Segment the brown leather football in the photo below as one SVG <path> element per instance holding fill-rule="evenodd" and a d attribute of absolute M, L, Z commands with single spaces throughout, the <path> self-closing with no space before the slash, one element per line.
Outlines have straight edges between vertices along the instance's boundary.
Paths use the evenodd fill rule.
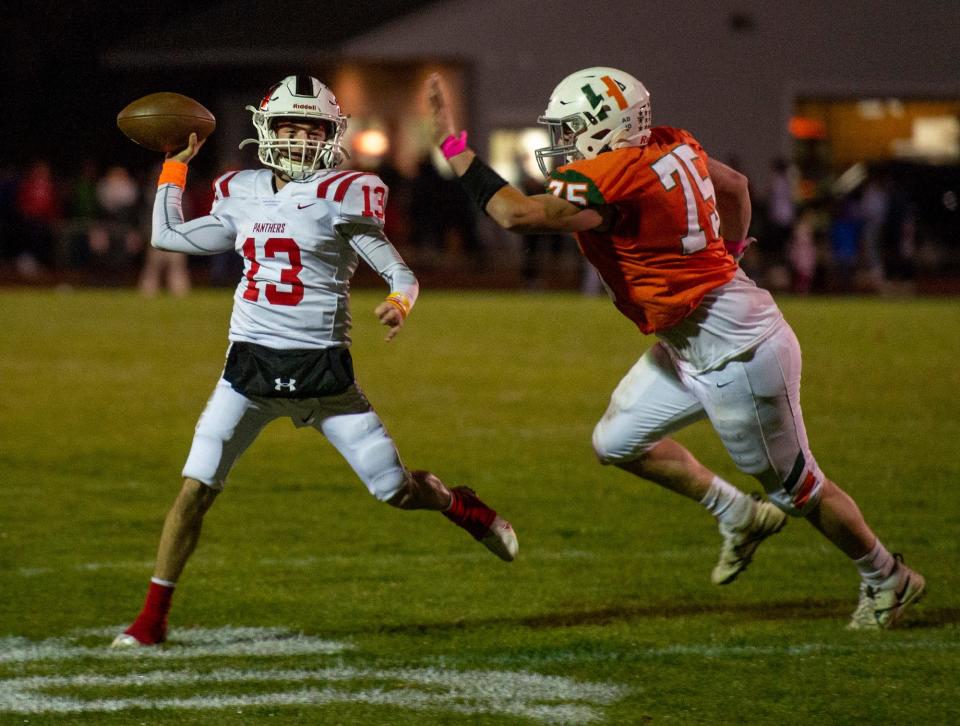
<path fill-rule="evenodd" d="M 199 140 L 205 139 L 216 128 L 216 120 L 211 112 L 192 98 L 174 92 L 160 92 L 145 96 L 130 103 L 117 115 L 117 125 L 126 136 L 138 144 L 151 150 L 167 153 L 181 150 L 187 146 L 190 133 L 196 132 Z"/>

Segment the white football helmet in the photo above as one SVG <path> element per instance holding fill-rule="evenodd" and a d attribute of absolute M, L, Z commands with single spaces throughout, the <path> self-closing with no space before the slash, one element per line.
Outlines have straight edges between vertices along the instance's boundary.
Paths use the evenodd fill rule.
<path fill-rule="evenodd" d="M 617 69 L 606 67 L 593 67 L 573 73 L 561 81 L 551 94 L 546 110 L 537 122 L 547 125 L 552 145 L 536 150 L 535 154 L 539 167 L 546 177 L 551 167 L 547 160 L 559 157 L 561 164 L 584 158 L 593 159 L 601 152 L 627 146 L 643 146 L 649 141 L 651 122 L 650 95 L 642 83 L 631 75 Z"/>
<path fill-rule="evenodd" d="M 247 106 L 259 139 L 245 139 L 239 147 L 254 143 L 258 144 L 258 155 L 261 163 L 283 173 L 292 180 L 302 180 L 322 169 L 336 167 L 347 154 L 340 143 L 347 126 L 347 117 L 342 114 L 336 98 L 329 88 L 315 78 L 305 75 L 287 76 L 269 89 L 258 107 Z M 278 139 L 275 125 L 278 119 L 300 120 L 312 123 L 321 122 L 325 124 L 327 132 L 325 141 L 302 139 Z"/>

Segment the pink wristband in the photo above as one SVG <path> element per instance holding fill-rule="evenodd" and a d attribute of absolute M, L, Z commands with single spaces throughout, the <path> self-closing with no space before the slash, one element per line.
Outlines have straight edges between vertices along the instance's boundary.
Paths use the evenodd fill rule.
<path fill-rule="evenodd" d="M 452 157 L 464 152 L 467 147 L 467 133 L 465 130 L 456 135 L 450 135 L 439 145 L 445 159 L 449 159 Z"/>
<path fill-rule="evenodd" d="M 725 246 L 729 254 L 737 260 L 741 257 L 752 242 L 751 238 L 746 238 L 739 241 L 733 241 L 725 240 Z"/>

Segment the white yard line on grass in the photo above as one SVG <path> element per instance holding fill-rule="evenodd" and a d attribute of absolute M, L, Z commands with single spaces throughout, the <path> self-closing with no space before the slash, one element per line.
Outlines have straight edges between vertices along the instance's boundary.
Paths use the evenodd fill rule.
<path fill-rule="evenodd" d="M 223 668 L 207 672 L 188 670 L 157 670 L 118 674 L 91 674 L 32 676 L 0 680 L 0 712 L 23 714 L 114 712 L 135 709 L 180 709 L 211 710 L 252 706 L 321 705 L 336 703 L 357 703 L 422 710 L 442 710 L 469 715 L 485 713 L 557 723 L 580 724 L 601 719 L 602 708 L 627 694 L 625 687 L 524 671 L 460 670 L 434 667 L 414 668 L 370 668 L 339 665 L 315 669 L 245 669 Z M 16 637 L 0 640 L 0 662 L 64 661 L 91 657 L 130 658 L 132 666 L 143 656 L 176 659 L 206 656 L 251 655 L 331 654 L 350 646 L 291 633 L 278 628 L 224 628 L 179 631 L 178 643 L 171 647 L 123 651 L 77 646 L 67 637 L 30 644 Z M 144 689 L 174 686 L 208 686 L 211 692 L 176 698 L 146 693 L 138 697 L 102 697 L 103 689 L 131 687 Z M 253 693 L 219 695 L 217 686 L 224 683 L 246 684 Z M 77 637 L 101 636 L 117 630 L 101 628 L 77 632 Z M 288 684 L 286 691 L 266 692 L 265 684 Z M 317 683 L 320 687 L 289 689 L 289 684 Z"/>
<path fill-rule="evenodd" d="M 106 647 L 107 642 L 99 646 L 77 645 L 74 638 L 55 638 L 37 642 L 18 637 L 0 638 L 0 664 L 71 660 L 79 658 L 90 658 L 102 660 L 131 659 L 159 659 L 174 660 L 190 658 L 236 656 L 278 656 L 340 653 L 352 647 L 345 642 L 325 640 L 300 634 L 293 634 L 278 628 L 222 628 L 212 629 L 179 630 L 169 644 L 159 648 L 111 649 Z M 111 639 L 123 630 L 124 625 L 112 628 L 79 631 L 78 635 L 102 636 Z"/>

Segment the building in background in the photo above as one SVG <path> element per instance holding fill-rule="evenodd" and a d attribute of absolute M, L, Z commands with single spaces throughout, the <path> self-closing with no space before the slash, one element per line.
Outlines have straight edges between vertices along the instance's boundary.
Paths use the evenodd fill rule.
<path fill-rule="evenodd" d="M 859 193 L 876 170 L 912 197 L 899 245 L 922 266 L 949 266 L 959 260 L 960 132 L 960 11 L 941 0 L 777 3 L 749 0 L 735 2 L 671 1 L 583 3 L 572 0 L 446 0 L 430 2 L 403 0 L 325 5 L 294 0 L 273 8 L 247 0 L 228 0 L 195 8 L 184 2 L 165 2 L 174 12 L 153 14 L 115 42 L 97 41 L 96 82 L 81 86 L 87 102 L 60 123 L 78 125 L 68 134 L 43 136 L 44 145 L 78 141 L 58 155 L 65 163 L 91 148 L 132 167 L 154 162 L 112 128 L 116 111 L 138 95 L 170 89 L 197 97 L 217 115 L 219 126 L 197 163 L 201 176 L 212 176 L 222 169 L 255 164 L 255 157 L 235 147 L 252 133 L 244 107 L 276 80 L 294 71 L 312 72 L 333 87 L 351 118 L 349 143 L 356 165 L 412 179 L 429 150 L 422 82 L 428 73 L 438 69 L 461 91 L 467 107 L 457 110 L 475 145 L 505 177 L 518 182 L 530 171 L 530 153 L 544 138 L 536 123 L 554 83 L 575 69 L 596 64 L 621 67 L 642 79 L 652 93 L 654 123 L 689 128 L 718 159 L 734 164 L 751 177 L 761 220 L 772 161 L 781 157 L 791 164 L 800 214 L 812 204 L 826 215 L 838 196 Z M 521 257 L 521 242 L 480 221 L 480 235 L 501 260 Z M 411 189 L 398 185 L 395 204 L 409 210 Z M 910 213 L 918 220 L 910 233 Z"/>

